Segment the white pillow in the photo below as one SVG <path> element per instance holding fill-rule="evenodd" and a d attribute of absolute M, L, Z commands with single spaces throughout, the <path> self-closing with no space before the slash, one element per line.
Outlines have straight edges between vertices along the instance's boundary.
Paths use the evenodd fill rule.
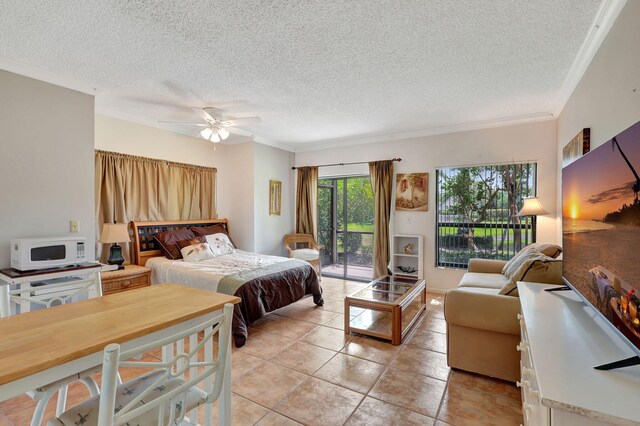
<path fill-rule="evenodd" d="M 190 245 L 181 249 L 181 253 L 183 258 L 186 262 L 195 262 L 214 258 L 215 257 L 208 244 L 206 243 L 199 243 L 197 244 Z"/>
<path fill-rule="evenodd" d="M 228 254 L 235 253 L 235 249 L 233 245 L 227 235 L 223 233 L 215 233 L 217 234 L 206 235 L 206 240 L 214 256 L 219 256 Z"/>

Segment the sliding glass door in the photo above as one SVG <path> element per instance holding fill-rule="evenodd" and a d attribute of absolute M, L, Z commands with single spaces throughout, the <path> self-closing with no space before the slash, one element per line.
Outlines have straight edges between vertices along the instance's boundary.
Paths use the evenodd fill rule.
<path fill-rule="evenodd" d="M 374 214 L 374 204 L 373 193 L 369 176 L 344 177 L 319 179 L 318 186 L 318 242 L 326 247 L 322 252 L 322 274 L 328 276 L 360 280 L 370 280 L 372 275 L 373 226 Z"/>

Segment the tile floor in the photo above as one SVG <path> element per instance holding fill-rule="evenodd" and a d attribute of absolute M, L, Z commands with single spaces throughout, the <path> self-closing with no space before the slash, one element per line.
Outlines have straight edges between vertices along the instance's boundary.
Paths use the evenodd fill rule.
<path fill-rule="evenodd" d="M 343 330 L 343 297 L 362 288 L 365 284 L 324 277 L 322 283 L 325 293 L 325 306 L 319 309 L 307 298 L 267 316 L 250 327 L 250 336 L 244 348 L 234 349 L 232 373 L 233 406 L 233 425 L 463 425 L 518 425 L 522 423 L 520 391 L 512 384 L 459 371 L 451 371 L 446 364 L 446 328 L 443 318 L 442 295 L 428 294 L 428 310 L 401 347 L 363 336 L 345 336 Z M 25 395 L 0 403 L 0 426 L 28 426 L 35 403 Z M 87 393 L 81 385 L 75 384 L 70 389 L 69 405 L 87 399 Z M 49 404 L 47 419 L 55 412 L 55 399 Z"/>

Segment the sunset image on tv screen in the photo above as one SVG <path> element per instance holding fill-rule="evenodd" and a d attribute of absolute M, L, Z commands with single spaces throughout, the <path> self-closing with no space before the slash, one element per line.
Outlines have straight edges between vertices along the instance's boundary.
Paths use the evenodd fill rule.
<path fill-rule="evenodd" d="M 640 174 L 640 122 L 562 169 L 563 263 L 563 277 L 625 335 L 636 346 L 640 349 L 640 320 L 638 316 L 640 287 Z"/>

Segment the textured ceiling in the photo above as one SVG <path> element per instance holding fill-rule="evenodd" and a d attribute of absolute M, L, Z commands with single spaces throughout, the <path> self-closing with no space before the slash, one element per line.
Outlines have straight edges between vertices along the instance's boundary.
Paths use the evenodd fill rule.
<path fill-rule="evenodd" d="M 312 0 L 228 0 L 224 1 L 102 0 L 0 0 L 0 57 L 76 82 L 80 87 L 95 87 L 97 111 L 150 124 L 162 120 L 196 120 L 189 106 L 214 106 L 223 108 L 233 117 L 260 115 L 264 122 L 245 127 L 255 133 L 257 140 L 303 148 L 314 142 L 420 130 L 457 124 L 548 113 L 554 110 L 560 89 L 596 15 L 601 0 L 398 0 L 374 1 Z M 164 127 L 193 134 L 193 128 Z"/>

